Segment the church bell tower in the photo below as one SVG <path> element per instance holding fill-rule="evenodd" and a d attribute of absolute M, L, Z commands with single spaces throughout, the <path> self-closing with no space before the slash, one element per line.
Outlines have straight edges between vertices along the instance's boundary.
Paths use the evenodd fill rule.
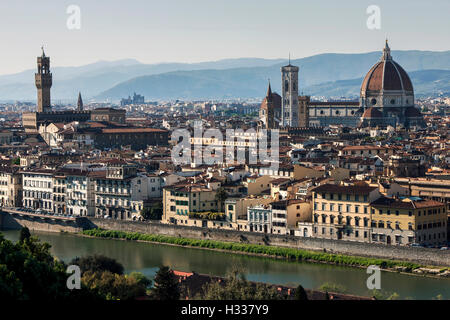
<path fill-rule="evenodd" d="M 50 71 L 50 58 L 46 56 L 42 46 L 42 56 L 37 57 L 37 72 L 35 75 L 35 82 L 37 89 L 37 112 L 47 112 L 51 111 L 51 104 L 50 91 L 52 84 L 52 74 Z"/>
<path fill-rule="evenodd" d="M 299 67 L 291 65 L 289 58 L 289 65 L 281 67 L 282 77 L 282 101 L 281 118 L 282 126 L 287 127 L 299 127 L 299 116 L 298 111 L 299 107 L 298 102 L 298 79 Z"/>

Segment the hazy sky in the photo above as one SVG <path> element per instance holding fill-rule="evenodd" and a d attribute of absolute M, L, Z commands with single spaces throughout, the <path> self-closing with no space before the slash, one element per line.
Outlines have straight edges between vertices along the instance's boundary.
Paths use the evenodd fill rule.
<path fill-rule="evenodd" d="M 35 67 L 36 56 L 40 54 L 40 47 L 44 43 L 47 55 L 51 56 L 53 66 L 76 66 L 103 60 L 134 58 L 144 63 L 173 62 L 194 62 L 243 57 L 286 58 L 289 52 L 294 59 L 325 52 L 353 53 L 381 50 L 386 35 L 393 50 L 450 50 L 450 0 L 425 1 L 421 0 L 339 0 L 170 0 L 70 0 L 0 0 L 0 38 L 2 43 L 0 53 L 0 74 L 14 73 Z M 367 17 L 366 8 L 370 5 L 378 5 L 381 10 L 381 30 L 369 30 L 366 25 Z M 69 5 L 78 5 L 81 10 L 81 30 L 69 30 L 65 24 L 69 16 L 65 11 Z"/>

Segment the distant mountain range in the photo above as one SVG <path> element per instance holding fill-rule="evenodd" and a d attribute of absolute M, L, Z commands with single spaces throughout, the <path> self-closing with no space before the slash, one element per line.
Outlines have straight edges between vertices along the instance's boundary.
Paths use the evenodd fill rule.
<path fill-rule="evenodd" d="M 426 96 L 442 94 L 449 96 L 450 94 L 450 70 L 422 70 L 418 71 L 408 72 L 413 84 L 416 97 L 417 96 Z M 362 84 L 363 78 L 356 78 L 358 79 L 343 80 L 328 82 L 307 87 L 303 90 L 309 94 L 307 95 L 334 97 L 359 97 L 361 84 Z"/>
<path fill-rule="evenodd" d="M 266 91 L 268 79 L 271 79 L 272 89 L 279 92 L 280 88 L 280 68 L 288 62 L 282 59 L 241 58 L 189 64 L 185 63 L 144 64 L 132 59 L 109 62 L 103 61 L 79 67 L 58 67 L 52 68 L 53 77 L 52 98 L 54 102 L 59 99 L 76 99 L 78 92 L 81 91 L 85 99 L 105 100 L 116 101 L 135 92 L 142 94 L 149 100 L 164 99 L 238 98 L 263 97 Z M 333 97 L 344 96 L 358 96 L 362 78 L 370 68 L 380 57 L 380 51 L 360 54 L 322 54 L 290 61 L 300 67 L 299 85 L 304 94 Z M 441 92 L 449 92 L 450 51 L 441 52 L 419 51 L 392 51 L 393 58 L 409 72 L 417 95 L 435 95 Z M 34 85 L 34 70 L 28 70 L 17 74 L 0 76 L 0 100 L 34 100 L 36 96 L 36 89 Z"/>

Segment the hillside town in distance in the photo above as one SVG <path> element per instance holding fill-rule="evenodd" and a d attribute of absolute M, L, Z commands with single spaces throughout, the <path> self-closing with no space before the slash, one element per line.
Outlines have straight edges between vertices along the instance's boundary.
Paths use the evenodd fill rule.
<path fill-rule="evenodd" d="M 83 101 L 82 91 L 78 96 L 76 105 L 53 105 L 51 98 L 52 75 L 48 53 L 43 50 L 37 60 L 36 75 L 37 103 L 19 102 L 1 105 L 0 155 L 0 200 L 3 210 L 30 215 L 62 217 L 88 217 L 135 221 L 154 221 L 163 224 L 299 237 L 309 237 L 399 246 L 415 246 L 446 249 L 449 241 L 450 187 L 450 97 L 415 97 L 412 83 L 406 71 L 396 61 L 386 40 L 378 59 L 364 77 L 358 101 L 320 99 L 299 94 L 299 67 L 289 63 L 280 69 L 280 79 L 270 79 L 271 83 L 281 81 L 281 93 L 274 92 L 269 81 L 259 100 L 221 101 L 146 101 L 144 96 L 132 92 L 118 104 Z M 276 148 L 276 158 L 259 157 L 263 144 L 268 154 Z M 174 161 L 174 156 L 183 157 L 184 162 Z"/>

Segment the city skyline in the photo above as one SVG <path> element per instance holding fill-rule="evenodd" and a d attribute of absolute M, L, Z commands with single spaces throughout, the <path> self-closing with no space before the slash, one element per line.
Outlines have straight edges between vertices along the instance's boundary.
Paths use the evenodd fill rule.
<path fill-rule="evenodd" d="M 404 11 L 404 3 L 353 1 L 337 4 L 328 1 L 317 4 L 284 0 L 276 5 L 267 1 L 248 1 L 244 3 L 215 1 L 188 3 L 175 0 L 163 3 L 143 1 L 138 0 L 126 6 L 117 1 L 101 1 L 93 3 L 82 0 L 75 3 L 81 9 L 80 30 L 68 30 L 67 25 L 69 1 L 55 4 L 50 1 L 26 4 L 0 3 L 0 20 L 7 28 L 0 29 L 0 36 L 8 46 L 8 50 L 2 50 L 0 57 L 3 61 L 9 61 L 0 68 L 0 75 L 11 74 L 34 68 L 33 62 L 42 45 L 53 59 L 52 66 L 79 66 L 102 61 L 113 61 L 125 59 L 135 59 L 142 63 L 151 64 L 170 62 L 190 63 L 249 57 L 272 59 L 287 59 L 290 52 L 292 60 L 322 53 L 359 53 L 377 51 L 386 37 L 394 44 L 396 50 L 450 51 L 450 42 L 446 40 L 450 23 L 445 16 L 450 4 L 444 1 L 438 1 L 432 6 L 416 1 L 408 2 L 408 11 Z M 381 13 L 381 30 L 369 30 L 365 24 L 369 16 L 365 10 L 372 4 L 379 6 Z"/>

